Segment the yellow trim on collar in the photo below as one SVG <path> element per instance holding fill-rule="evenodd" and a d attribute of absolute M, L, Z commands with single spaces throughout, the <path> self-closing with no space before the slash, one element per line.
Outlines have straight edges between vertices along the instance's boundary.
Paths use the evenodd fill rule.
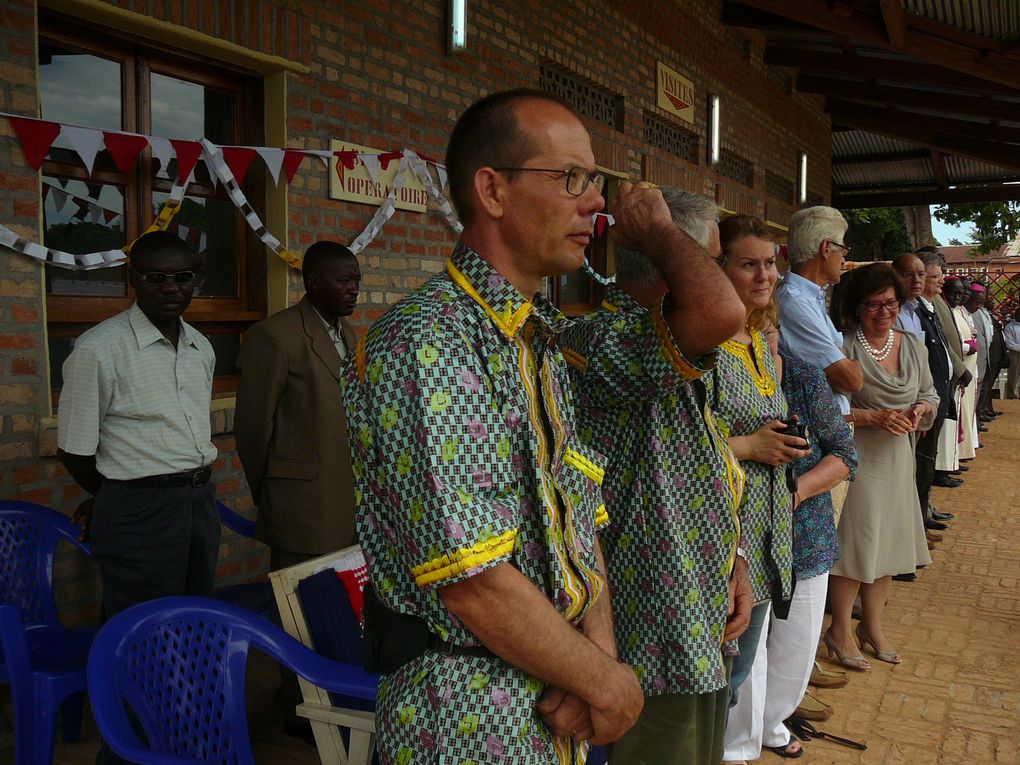
<path fill-rule="evenodd" d="M 568 448 L 565 452 L 563 458 L 563 463 L 574 467 L 601 486 L 603 482 L 605 472 L 603 468 L 577 451 Z"/>
<path fill-rule="evenodd" d="M 620 312 L 620 307 L 616 304 L 607 299 L 604 299 L 601 305 L 602 308 L 612 313 Z"/>
<path fill-rule="evenodd" d="M 355 353 L 355 364 L 358 378 L 360 383 L 363 384 L 366 382 L 366 360 L 365 351 L 367 335 L 363 335 L 359 340 L 356 346 Z"/>
<path fill-rule="evenodd" d="M 776 393 L 777 383 L 767 369 L 765 356 L 768 352 L 763 334 L 756 330 L 748 330 L 751 336 L 753 351 L 741 342 L 731 339 L 724 341 L 719 347 L 735 356 L 744 365 L 751 377 L 757 390 L 765 397 L 770 397 Z"/>
<path fill-rule="evenodd" d="M 586 371 L 587 365 L 587 358 L 584 356 L 569 348 L 560 348 L 561 352 L 567 363 L 583 372 Z"/>
<path fill-rule="evenodd" d="M 598 507 L 595 512 L 595 525 L 597 529 L 609 523 L 609 515 L 606 506 L 603 504 Z"/>
<path fill-rule="evenodd" d="M 660 308 L 656 307 L 652 312 L 652 323 L 661 346 L 664 350 L 671 365 L 681 376 L 686 381 L 692 381 L 702 376 L 705 372 L 691 365 L 676 347 L 672 334 L 663 316 Z"/>
<path fill-rule="evenodd" d="M 517 332 L 530 315 L 533 307 L 531 302 L 525 301 L 513 312 L 512 304 L 509 300 L 502 311 L 497 311 L 485 301 L 461 271 L 453 264 L 452 260 L 447 260 L 446 265 L 447 271 L 455 283 L 477 302 L 490 316 L 507 336 L 511 338 L 515 336 Z"/>
<path fill-rule="evenodd" d="M 457 575 L 512 552 L 518 535 L 518 529 L 512 529 L 498 536 L 490 538 L 450 554 L 444 555 L 413 568 L 411 572 L 420 588 L 434 583 Z"/>

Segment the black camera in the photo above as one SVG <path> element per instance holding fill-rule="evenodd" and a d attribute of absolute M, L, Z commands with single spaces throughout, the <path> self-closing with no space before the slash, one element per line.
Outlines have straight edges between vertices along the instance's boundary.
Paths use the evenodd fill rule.
<path fill-rule="evenodd" d="M 785 427 L 776 431 L 776 432 L 782 435 L 793 436 L 803 439 L 808 444 L 803 448 L 810 448 L 811 442 L 810 437 L 811 431 L 809 425 L 800 422 L 796 417 L 794 417 L 781 421 Z"/>

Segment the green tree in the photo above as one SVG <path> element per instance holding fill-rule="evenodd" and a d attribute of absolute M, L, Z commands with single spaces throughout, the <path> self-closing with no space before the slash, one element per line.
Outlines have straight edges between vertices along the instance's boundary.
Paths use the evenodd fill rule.
<path fill-rule="evenodd" d="M 1020 202 L 1010 201 L 1008 202 L 966 203 L 939 205 L 933 211 L 934 218 L 951 225 L 973 224 L 969 237 L 976 243 L 971 254 L 983 254 L 994 251 L 1016 238 L 1020 231 Z"/>
<path fill-rule="evenodd" d="M 860 208 L 839 210 L 850 224 L 845 238 L 853 247 L 849 259 L 859 261 L 891 260 L 902 253 L 913 250 L 907 231 L 902 207 L 890 208 Z"/>

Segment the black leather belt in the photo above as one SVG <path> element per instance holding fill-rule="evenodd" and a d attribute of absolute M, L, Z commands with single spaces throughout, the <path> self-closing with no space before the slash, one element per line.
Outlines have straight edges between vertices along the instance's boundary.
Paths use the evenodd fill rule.
<path fill-rule="evenodd" d="M 488 658 L 498 658 L 494 653 L 484 646 L 464 646 L 452 643 L 441 639 L 434 633 L 430 633 L 427 644 L 427 650 L 449 655 Z"/>
<path fill-rule="evenodd" d="M 204 466 L 194 470 L 171 474 L 158 475 L 128 480 L 107 479 L 114 483 L 126 486 L 142 488 L 173 488 L 190 487 L 195 488 L 200 487 L 209 482 L 212 474 L 212 466 Z"/>

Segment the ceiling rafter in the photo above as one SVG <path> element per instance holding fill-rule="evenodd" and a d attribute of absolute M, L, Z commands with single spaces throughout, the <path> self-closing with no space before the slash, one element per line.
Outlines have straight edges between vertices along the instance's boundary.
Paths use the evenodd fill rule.
<path fill-rule="evenodd" d="M 912 127 L 929 130 L 944 134 L 989 141 L 1000 141 L 1009 144 L 1015 144 L 1014 148 L 1020 149 L 1020 127 L 1007 127 L 912 112 L 896 107 L 876 107 L 844 99 L 828 98 L 826 102 L 826 109 L 835 121 L 845 122 L 847 115 L 855 115 L 877 121 L 886 120 L 893 126 Z"/>
<path fill-rule="evenodd" d="M 833 206 L 844 208 L 899 207 L 953 203 L 970 203 L 1000 201 L 1020 201 L 1020 184 L 1007 186 L 982 186 L 970 188 L 934 189 L 920 189 L 901 191 L 875 192 L 856 192 L 834 191 L 832 199 Z"/>
<path fill-rule="evenodd" d="M 1016 79 L 1016 66 L 1020 61 L 1012 52 L 1008 55 L 991 50 L 986 46 L 979 48 L 932 34 L 915 26 L 907 25 L 904 34 L 904 43 L 900 51 L 922 59 L 939 61 L 945 68 L 970 74 L 989 81 L 1012 87 Z M 742 4 L 835 34 L 847 35 L 886 48 L 890 47 L 886 27 L 880 15 L 876 17 L 854 9 L 848 14 L 838 13 L 828 0 L 743 0 Z"/>
<path fill-rule="evenodd" d="M 880 8 L 889 43 L 894 49 L 903 50 L 906 45 L 907 26 L 904 13 L 899 0 L 880 0 Z"/>

